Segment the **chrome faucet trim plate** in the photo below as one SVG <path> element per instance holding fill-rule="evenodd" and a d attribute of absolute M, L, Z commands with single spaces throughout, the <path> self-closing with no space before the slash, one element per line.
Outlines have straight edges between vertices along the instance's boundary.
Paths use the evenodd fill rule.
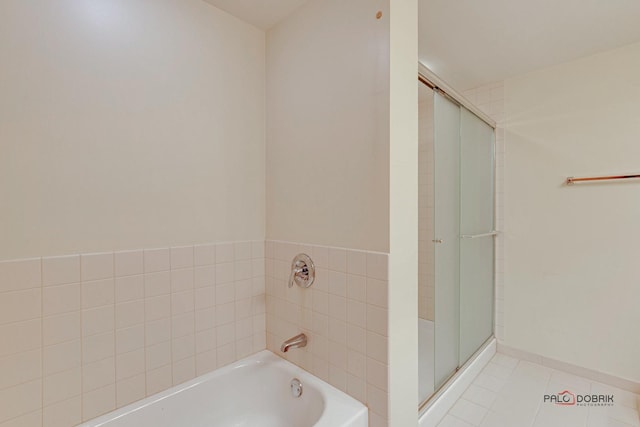
<path fill-rule="evenodd" d="M 309 256 L 305 254 L 299 254 L 292 260 L 291 271 L 288 284 L 289 288 L 293 287 L 294 283 L 303 288 L 307 288 L 311 286 L 315 279 L 315 267 L 313 262 Z"/>

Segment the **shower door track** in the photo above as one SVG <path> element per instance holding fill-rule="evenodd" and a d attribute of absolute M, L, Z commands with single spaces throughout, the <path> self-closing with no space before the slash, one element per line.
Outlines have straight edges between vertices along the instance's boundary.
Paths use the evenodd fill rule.
<path fill-rule="evenodd" d="M 424 84 L 453 102 L 456 105 L 464 107 L 494 129 L 496 128 L 496 122 L 489 116 L 475 106 L 462 95 L 453 88 L 424 65 L 418 62 L 418 79 Z"/>
<path fill-rule="evenodd" d="M 448 389 L 453 382 L 461 375 L 463 375 L 467 367 L 472 364 L 485 349 L 492 344 L 495 339 L 495 335 L 493 333 L 465 363 L 456 369 L 442 385 L 431 394 L 431 396 L 424 401 L 420 403 L 418 410 L 419 416 Z"/>

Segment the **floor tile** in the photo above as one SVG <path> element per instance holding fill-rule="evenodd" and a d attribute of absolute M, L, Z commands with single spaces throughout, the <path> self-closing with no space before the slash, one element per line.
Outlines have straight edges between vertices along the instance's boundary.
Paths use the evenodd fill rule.
<path fill-rule="evenodd" d="M 452 415 L 449 414 L 445 416 L 445 418 L 439 423 L 438 427 L 472 427 L 473 425 L 466 422 Z"/>
<path fill-rule="evenodd" d="M 496 354 L 454 405 L 437 427 L 466 427 L 470 426 L 491 427 L 640 427 L 640 418 L 638 412 L 638 396 L 630 392 L 589 380 L 589 379 L 527 361 L 500 354 Z M 566 390 L 578 394 L 614 394 L 614 406 L 590 406 L 570 405 L 564 406 L 544 401 L 545 394 L 556 394 Z"/>
<path fill-rule="evenodd" d="M 514 370 L 515 366 L 511 367 L 498 364 L 492 361 L 487 364 L 487 366 L 482 371 L 494 377 L 501 379 L 506 380 L 510 377 Z"/>
<path fill-rule="evenodd" d="M 448 413 L 467 422 L 475 426 L 479 426 L 487 413 L 488 409 L 481 406 L 477 404 L 462 398 L 457 401 Z"/>
<path fill-rule="evenodd" d="M 474 384 L 471 384 L 469 388 L 465 392 L 462 397 L 472 402 L 489 409 L 492 405 L 497 397 L 497 393 L 487 389 L 481 387 Z"/>
<path fill-rule="evenodd" d="M 494 392 L 500 392 L 506 383 L 506 381 L 492 376 L 485 373 L 481 372 L 475 380 L 474 383 L 477 385 L 490 390 Z"/>

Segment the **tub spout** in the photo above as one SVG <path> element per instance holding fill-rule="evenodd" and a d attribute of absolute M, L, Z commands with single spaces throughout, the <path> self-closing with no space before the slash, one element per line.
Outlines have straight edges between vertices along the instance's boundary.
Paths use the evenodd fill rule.
<path fill-rule="evenodd" d="M 302 333 L 295 336 L 285 341 L 281 346 L 281 351 L 285 353 L 292 348 L 296 348 L 305 347 L 307 344 L 307 339 L 306 334 Z"/>

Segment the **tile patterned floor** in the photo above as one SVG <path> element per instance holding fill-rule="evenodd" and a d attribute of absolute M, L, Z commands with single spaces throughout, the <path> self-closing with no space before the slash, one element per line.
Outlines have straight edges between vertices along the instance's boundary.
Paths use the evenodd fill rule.
<path fill-rule="evenodd" d="M 496 354 L 490 362 L 440 423 L 437 427 L 636 427 L 640 427 L 640 419 L 638 413 L 638 396 L 632 393 L 539 365 L 500 354 Z M 555 394 L 567 389 L 576 394 L 614 394 L 614 406 L 563 406 L 543 402 L 543 395 L 548 394 Z"/>

